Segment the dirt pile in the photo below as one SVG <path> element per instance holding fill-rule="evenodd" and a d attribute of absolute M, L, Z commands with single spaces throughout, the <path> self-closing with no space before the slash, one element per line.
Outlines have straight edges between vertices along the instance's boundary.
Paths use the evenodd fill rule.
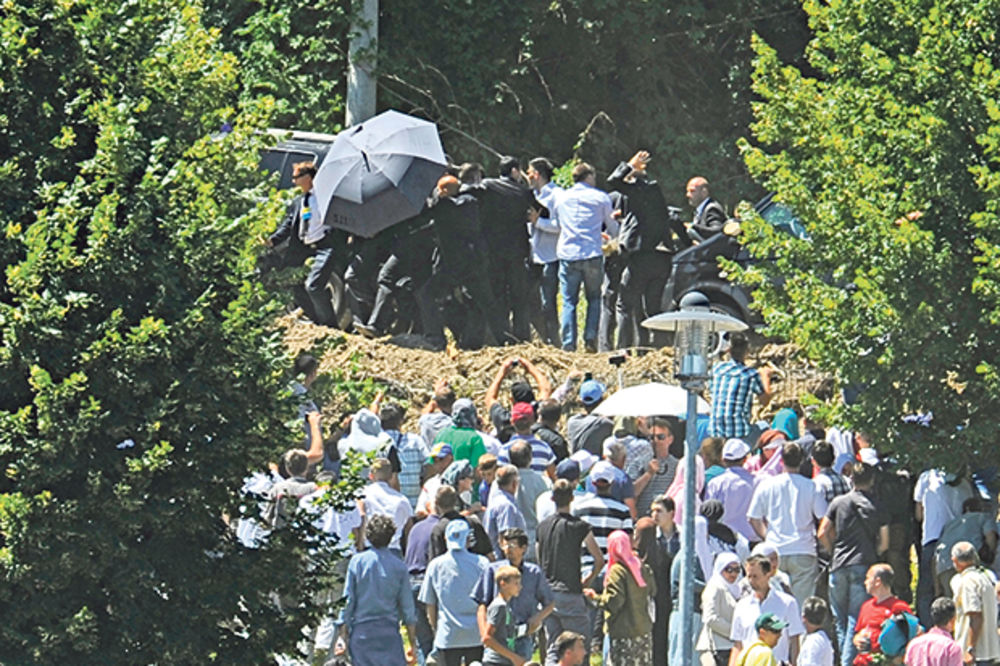
<path fill-rule="evenodd" d="M 458 395 L 472 397 L 481 408 L 485 393 L 500 365 L 510 357 L 526 358 L 548 376 L 554 387 L 558 386 L 572 369 L 590 373 L 612 391 L 618 387 L 620 377 L 624 387 L 649 382 L 674 383 L 672 348 L 640 350 L 629 354 L 622 365 L 616 368 L 608 361 L 612 354 L 568 352 L 537 342 L 505 347 L 489 347 L 468 351 L 451 348 L 440 352 L 420 348 L 420 339 L 404 337 L 374 340 L 299 321 L 289 317 L 279 322 L 285 329 L 285 341 L 292 353 L 321 351 L 321 372 L 336 372 L 354 381 L 371 380 L 385 387 L 390 398 L 409 402 L 414 409 L 409 412 L 411 417 L 429 400 L 435 382 L 442 377 L 447 379 Z M 800 397 L 806 394 L 828 396 L 834 383 L 809 365 L 792 345 L 766 344 L 751 350 L 750 365 L 773 364 L 783 377 L 774 384 L 775 395 L 763 418 L 781 407 L 798 404 Z M 514 369 L 502 388 L 502 396 L 510 382 L 524 376 L 523 370 Z M 332 404 L 325 411 L 338 412 L 343 405 Z"/>

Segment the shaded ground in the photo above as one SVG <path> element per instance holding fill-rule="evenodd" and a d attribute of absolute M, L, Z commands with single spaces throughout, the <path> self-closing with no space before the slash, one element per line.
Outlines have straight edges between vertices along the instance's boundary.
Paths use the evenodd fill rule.
<path fill-rule="evenodd" d="M 435 381 L 446 377 L 459 395 L 473 398 L 482 410 L 484 395 L 501 363 L 509 357 L 524 357 L 547 374 L 555 388 L 573 368 L 590 373 L 612 390 L 618 386 L 619 371 L 609 363 L 610 353 L 567 352 L 547 345 L 534 343 L 467 351 L 452 348 L 438 352 L 413 347 L 419 340 L 372 340 L 285 317 L 279 324 L 285 328 L 285 341 L 293 353 L 308 351 L 321 358 L 321 372 L 348 381 L 352 388 L 338 392 L 323 411 L 340 415 L 357 403 L 360 394 L 373 389 L 373 383 L 385 387 L 389 397 L 411 405 L 410 422 L 415 421 L 418 410 L 429 400 Z M 781 407 L 796 405 L 803 394 L 829 396 L 833 385 L 832 380 L 811 367 L 792 345 L 767 344 L 751 351 L 749 365 L 756 366 L 771 363 L 782 373 L 783 379 L 775 383 L 776 394 L 771 404 L 760 416 L 767 417 Z M 625 386 L 653 381 L 676 383 L 672 377 L 672 349 L 646 349 L 628 356 L 621 368 L 621 377 Z M 502 387 L 502 397 L 510 382 L 524 376 L 523 370 L 515 370 Z"/>

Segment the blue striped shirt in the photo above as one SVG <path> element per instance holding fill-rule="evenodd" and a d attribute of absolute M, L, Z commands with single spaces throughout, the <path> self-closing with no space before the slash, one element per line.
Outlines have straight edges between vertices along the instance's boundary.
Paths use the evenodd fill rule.
<path fill-rule="evenodd" d="M 550 446 L 545 442 L 533 436 L 523 436 L 515 434 L 507 443 L 502 446 L 497 458 L 498 464 L 503 465 L 511 464 L 509 456 L 510 449 L 512 445 L 519 441 L 524 441 L 531 445 L 532 452 L 532 461 L 529 467 L 533 470 L 540 473 L 544 473 L 548 467 L 556 462 L 556 457 Z"/>
<path fill-rule="evenodd" d="M 710 430 L 711 436 L 728 438 L 746 436 L 750 430 L 750 421 L 753 396 L 762 393 L 764 389 L 760 375 L 758 371 L 734 360 L 729 360 L 713 367 L 711 386 L 712 408 Z"/>

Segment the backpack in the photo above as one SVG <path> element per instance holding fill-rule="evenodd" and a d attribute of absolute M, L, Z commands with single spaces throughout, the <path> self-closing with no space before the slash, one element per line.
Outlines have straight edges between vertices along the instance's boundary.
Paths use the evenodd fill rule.
<path fill-rule="evenodd" d="M 912 614 L 908 612 L 900 612 L 892 615 L 883 622 L 878 639 L 883 654 L 894 657 L 903 655 L 908 643 L 921 632 L 918 619 Z"/>

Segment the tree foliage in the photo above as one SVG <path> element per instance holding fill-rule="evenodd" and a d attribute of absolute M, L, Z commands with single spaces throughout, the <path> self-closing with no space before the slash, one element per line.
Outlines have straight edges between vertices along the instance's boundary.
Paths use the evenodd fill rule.
<path fill-rule="evenodd" d="M 256 238 L 282 211 L 278 198 L 267 199 L 257 167 L 258 134 L 271 109 L 266 100 L 239 105 L 238 62 L 219 45 L 219 32 L 205 27 L 199 4 L 182 0 L 136 2 L 32 0 L 4 5 L 0 79 L 4 128 L 0 157 L 6 278 L 0 310 L 0 595 L 0 661 L 7 663 L 263 663 L 271 652 L 289 647 L 311 611 L 308 600 L 280 614 L 266 594 L 273 591 L 293 599 L 326 571 L 327 546 L 315 542 L 307 554 L 300 539 L 280 537 L 257 551 L 240 547 L 222 517 L 240 515 L 240 480 L 293 441 L 283 424 L 286 356 L 272 321 L 275 309 L 252 278 Z M 240 119 L 226 138 L 211 138 L 212 131 L 231 117 Z"/>
<path fill-rule="evenodd" d="M 776 259 L 761 263 L 744 276 L 759 286 L 756 297 L 773 332 L 797 342 L 824 369 L 835 374 L 842 385 L 862 388 L 858 403 L 838 411 L 847 422 L 871 432 L 881 448 L 894 448 L 902 457 L 954 467 L 965 461 L 995 460 L 998 453 L 992 419 L 1000 407 L 997 325 L 1000 321 L 1000 227 L 998 219 L 1000 124 L 1000 48 L 997 43 L 1000 3 L 992 1 L 873 0 L 825 3 L 810 0 L 803 2 L 815 35 L 807 50 L 814 77 L 788 65 L 763 40 L 756 43 L 754 90 L 760 97 L 753 129 L 755 142 L 743 144 L 749 170 L 791 206 L 805 224 L 812 239 L 803 242 L 775 233 L 758 219 L 746 229 L 754 255 Z M 929 426 L 902 422 L 905 415 L 934 413 Z"/>

